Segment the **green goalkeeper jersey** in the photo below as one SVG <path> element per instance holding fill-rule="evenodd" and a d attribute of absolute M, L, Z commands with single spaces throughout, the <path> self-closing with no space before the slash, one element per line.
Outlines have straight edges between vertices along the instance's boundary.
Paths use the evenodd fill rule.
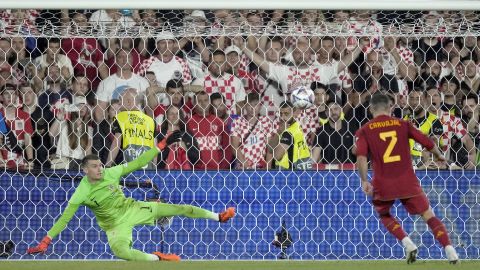
<path fill-rule="evenodd" d="M 95 215 L 99 226 L 105 231 L 110 229 L 123 222 L 122 217 L 129 207 L 135 200 L 131 198 L 126 198 L 119 183 L 121 177 L 141 168 L 146 165 L 159 153 L 156 147 L 144 153 L 135 160 L 125 164 L 106 169 L 102 172 L 102 179 L 93 184 L 88 181 L 87 176 L 83 177 L 79 185 L 71 197 L 65 210 L 62 215 L 48 232 L 48 235 L 52 238 L 56 237 L 66 226 L 81 205 L 88 207 Z"/>

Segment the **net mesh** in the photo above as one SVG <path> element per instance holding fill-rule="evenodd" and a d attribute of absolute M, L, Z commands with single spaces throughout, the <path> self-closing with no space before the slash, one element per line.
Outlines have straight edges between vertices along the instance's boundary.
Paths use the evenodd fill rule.
<path fill-rule="evenodd" d="M 17 246 L 10 258 L 31 258 L 22 251 L 44 235 L 64 208 L 80 177 L 79 162 L 86 154 L 96 153 L 107 167 L 133 160 L 176 128 L 187 132 L 182 141 L 163 152 L 144 170 L 126 179 L 140 185 L 125 184 L 125 192 L 139 200 L 164 199 L 171 203 L 187 203 L 221 212 L 225 205 L 238 205 L 239 218 L 229 228 L 203 221 L 175 218 L 170 226 L 140 227 L 134 231 L 134 248 L 177 252 L 190 259 L 276 259 L 280 251 L 270 244 L 284 220 L 294 242 L 288 253 L 296 259 L 393 259 L 403 257 L 403 248 L 383 230 L 370 204 L 362 194 L 354 169 L 355 157 L 352 153 L 355 131 L 370 119 L 368 103 L 372 93 L 383 92 L 392 98 L 395 116 L 408 119 L 437 141 L 449 160 L 446 164 L 437 162 L 427 155 L 414 156 L 413 161 L 425 190 L 437 215 L 443 219 L 462 258 L 478 258 L 480 242 L 478 201 L 480 189 L 476 168 L 480 162 L 479 145 L 479 13 L 466 11 L 394 11 L 178 10 L 0 10 L 1 160 L 3 166 L 0 189 L 2 204 L 0 241 L 12 240 Z M 113 258 L 106 242 L 90 211 L 81 209 L 55 243 L 49 258 Z M 421 245 L 420 257 L 435 259 L 443 256 L 426 226 L 400 208 L 394 210 L 414 240 Z M 290 119 L 298 121 L 303 137 L 303 156 L 289 162 L 273 158 L 281 147 L 278 142 Z M 281 112 L 282 102 L 304 99 L 313 104 L 307 108 L 295 106 L 285 114 Z M 430 113 L 437 118 L 428 128 L 424 120 Z M 278 172 L 278 167 L 289 167 L 287 171 Z M 295 89 L 305 89 L 291 97 Z"/>

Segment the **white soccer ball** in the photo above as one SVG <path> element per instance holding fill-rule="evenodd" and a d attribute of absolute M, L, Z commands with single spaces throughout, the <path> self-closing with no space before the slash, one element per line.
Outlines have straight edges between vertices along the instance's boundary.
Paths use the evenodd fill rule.
<path fill-rule="evenodd" d="M 292 91 L 291 94 L 290 98 L 292 103 L 294 107 L 301 108 L 308 108 L 313 105 L 314 101 L 315 98 L 314 93 L 311 89 L 304 86 L 299 86 Z"/>

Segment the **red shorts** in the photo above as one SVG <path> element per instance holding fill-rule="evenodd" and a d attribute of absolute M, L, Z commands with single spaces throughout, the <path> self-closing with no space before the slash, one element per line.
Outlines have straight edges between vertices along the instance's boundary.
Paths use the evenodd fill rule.
<path fill-rule="evenodd" d="M 421 214 L 428 210 L 430 206 L 429 201 L 425 193 L 423 192 L 416 196 L 403 199 L 399 199 L 409 214 L 414 215 Z M 372 202 L 374 206 L 376 211 L 380 214 L 384 214 L 389 213 L 390 209 L 396 200 L 385 201 L 373 200 Z"/>

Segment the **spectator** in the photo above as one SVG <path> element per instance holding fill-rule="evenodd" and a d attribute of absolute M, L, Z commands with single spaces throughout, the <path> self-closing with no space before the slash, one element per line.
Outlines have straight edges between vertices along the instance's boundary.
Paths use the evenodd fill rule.
<path fill-rule="evenodd" d="M 107 114 L 106 118 L 101 121 L 98 125 L 94 125 L 93 138 L 92 152 L 98 155 L 103 164 L 107 163 L 111 145 L 114 135 L 112 128 L 116 116 L 120 111 L 121 105 L 119 100 L 116 99 L 111 101 L 107 109 Z M 123 152 L 119 151 L 113 163 L 114 164 L 118 164 L 122 163 L 123 159 Z"/>
<path fill-rule="evenodd" d="M 299 115 L 301 109 L 294 108 L 292 104 L 288 101 L 281 104 L 280 109 L 280 116 L 278 125 L 278 129 L 274 133 L 268 143 L 269 151 L 269 158 L 266 160 L 274 158 L 272 168 L 276 168 L 292 170 L 304 170 L 312 168 L 312 162 L 310 152 L 304 135 L 301 126 L 294 118 Z"/>
<path fill-rule="evenodd" d="M 102 29 L 111 31 L 119 27 L 124 28 L 130 28 L 136 25 L 135 19 L 139 19 L 138 11 L 126 10 L 121 10 L 123 11 L 112 9 L 106 10 L 98 10 L 93 13 L 90 18 L 89 21 L 92 25 L 96 27 L 98 26 Z"/>
<path fill-rule="evenodd" d="M 422 69 L 421 78 L 422 82 L 425 87 L 430 86 L 434 86 L 439 87 L 440 83 L 440 80 L 447 75 L 448 75 L 448 70 L 444 68 L 443 67 L 440 62 L 439 62 L 435 59 L 429 59 L 421 65 Z"/>
<path fill-rule="evenodd" d="M 29 169 L 33 168 L 34 155 L 31 142 L 31 138 L 33 131 L 29 115 L 19 108 L 19 97 L 15 86 L 11 85 L 6 85 L 3 89 L 2 93 L 3 103 L 3 108 L 0 108 L 0 113 L 5 117 L 5 121 L 8 131 L 5 137 L 5 147 L 0 150 L 4 162 L 3 166 L 12 169 L 22 168 Z"/>
<path fill-rule="evenodd" d="M 227 140 L 231 133 L 233 121 L 239 116 L 237 115 L 230 115 L 227 108 L 225 104 L 225 98 L 222 94 L 218 93 L 212 93 L 210 96 L 210 101 L 211 107 L 213 114 L 222 120 L 224 124 L 224 128 L 226 136 L 227 136 L 225 140 Z M 229 163 L 233 162 L 233 150 L 231 144 L 230 144 L 224 148 L 224 154 L 225 160 L 229 162 Z"/>
<path fill-rule="evenodd" d="M 245 70 L 240 67 L 242 51 L 237 47 L 235 45 L 231 45 L 225 49 L 227 64 L 226 72 L 232 74 L 236 77 L 240 79 L 244 88 L 247 93 L 253 92 L 260 93 L 261 91 L 259 83 L 257 81 L 257 73 L 249 72 Z"/>
<path fill-rule="evenodd" d="M 138 93 L 143 94 L 149 86 L 148 80 L 134 73 L 132 69 L 132 58 L 126 51 L 119 49 L 116 54 L 115 62 L 118 68 L 116 73 L 108 77 L 99 84 L 96 95 L 97 99 L 97 105 L 95 108 L 95 119 L 98 123 L 105 119 L 105 113 L 109 103 L 113 99 L 113 95 L 117 95 L 116 99 L 118 99 L 118 92 L 129 87 L 137 89 Z"/>
<path fill-rule="evenodd" d="M 456 102 L 461 100 L 462 96 L 460 99 L 457 99 L 460 92 L 460 83 L 457 78 L 451 75 L 443 77 L 440 82 L 440 90 L 443 95 L 443 103 L 441 109 L 448 112 L 453 115 L 459 115 L 461 111 Z"/>
<path fill-rule="evenodd" d="M 157 81 L 163 88 L 170 79 L 181 79 L 185 85 L 191 83 L 192 79 L 191 73 L 187 63 L 185 60 L 175 55 L 178 50 L 178 43 L 177 41 L 171 32 L 164 31 L 160 33 L 156 40 L 156 48 L 159 54 L 151 57 L 143 61 L 139 73 L 141 76 L 145 75 L 147 71 L 151 71 L 155 73 Z"/>
<path fill-rule="evenodd" d="M 168 134 L 178 130 L 182 132 L 181 141 L 170 145 L 163 150 L 160 154 L 161 157 L 158 165 L 158 169 L 178 170 L 191 170 L 196 163 L 198 162 L 200 155 L 198 143 L 194 137 L 189 132 L 186 128 L 186 122 L 181 109 L 173 105 L 166 110 L 166 115 L 165 119 L 161 125 L 160 136 L 158 140 L 163 139 Z"/>
<path fill-rule="evenodd" d="M 476 55 L 471 55 L 473 56 L 467 56 L 461 59 L 461 64 L 463 64 L 459 67 L 463 67 L 464 71 L 462 72 L 464 75 L 462 79 L 462 84 L 465 84 L 470 89 L 474 92 L 477 93 L 480 87 L 480 75 L 477 70 L 477 62 Z M 469 93 L 463 93 L 466 95 Z"/>
<path fill-rule="evenodd" d="M 25 39 L 22 37 L 12 37 L 11 39 L 10 48 L 11 46 L 10 53 L 9 62 L 13 69 L 13 70 L 17 72 L 16 76 L 18 76 L 17 79 L 20 83 L 26 83 L 27 78 L 31 78 L 27 70 L 27 67 L 32 61 L 30 53 L 26 50 Z"/>
<path fill-rule="evenodd" d="M 443 132 L 440 143 L 440 147 L 445 154 L 445 156 L 452 165 L 456 163 L 461 165 L 468 169 L 472 169 L 476 167 L 476 152 L 474 143 L 464 126 L 460 118 L 440 109 L 441 101 L 440 93 L 436 87 L 431 87 L 426 90 L 425 94 L 428 101 L 427 104 L 429 113 L 434 114 L 438 117 L 438 119 L 443 126 Z M 455 139 L 461 142 L 467 151 L 468 155 L 468 160 L 465 164 L 461 164 L 457 153 L 452 148 L 455 144 Z"/>
<path fill-rule="evenodd" d="M 419 66 L 426 61 L 430 59 L 434 59 L 440 62 L 444 61 L 445 57 L 442 51 L 442 45 L 441 38 L 437 36 L 424 36 L 418 39 L 413 40 L 411 48 L 414 53 L 414 58 L 417 65 Z M 425 23 L 421 29 L 428 33 L 434 32 L 438 32 L 438 29 L 432 29 L 439 26 L 439 18 L 437 14 L 428 14 L 423 18 Z"/>
<path fill-rule="evenodd" d="M 384 46 L 380 51 L 382 55 L 383 59 L 383 69 L 384 73 L 389 75 L 396 76 L 402 80 L 408 81 L 412 81 L 416 78 L 417 74 L 417 68 L 414 62 L 413 52 L 408 48 L 400 44 L 396 37 L 392 36 L 388 36 L 384 38 Z"/>
<path fill-rule="evenodd" d="M 155 10 L 147 9 L 146 10 L 142 10 L 139 12 L 141 17 L 141 21 L 144 29 L 144 31 L 155 31 L 161 28 L 163 24 L 164 23 L 162 19 Z"/>
<path fill-rule="evenodd" d="M 60 39 L 56 38 L 48 38 L 48 46 L 43 54 L 34 59 L 34 63 L 40 71 L 39 72 L 40 74 L 44 74 L 42 70 L 46 69 L 52 65 L 56 65 L 60 68 L 62 80 L 68 81 L 74 73 L 74 71 L 71 60 L 66 56 L 60 53 L 61 51 L 61 43 Z"/>
<path fill-rule="evenodd" d="M 74 36 L 72 37 L 62 39 L 61 47 L 73 66 L 73 72 L 69 75 L 82 75 L 86 76 L 94 89 L 99 85 L 101 78 L 105 78 L 109 75 L 107 71 L 99 72 L 99 68 L 103 65 L 103 53 L 100 45 L 96 38 L 90 37 Z M 74 15 L 74 19 L 80 17 L 84 16 L 86 15 L 78 13 Z M 66 77 L 67 80 L 70 77 Z"/>
<path fill-rule="evenodd" d="M 421 88 L 415 88 L 410 91 L 408 98 L 408 105 L 410 112 L 403 118 L 410 121 L 424 134 L 432 138 L 437 143 L 444 132 L 442 123 L 438 119 L 437 115 L 428 112 L 429 103 L 426 100 L 425 94 Z M 429 154 L 423 150 L 422 146 L 410 139 L 410 144 L 412 156 L 412 161 L 417 168 L 422 167 L 435 168 L 439 165 L 444 168 L 444 164 L 436 164 L 431 162 Z"/>
<path fill-rule="evenodd" d="M 61 169 L 78 170 L 80 169 L 81 161 L 86 155 L 91 154 L 93 129 L 87 124 L 90 124 L 81 117 L 80 108 L 75 104 L 65 104 L 63 108 L 58 108 L 55 115 L 55 119 L 50 128 L 49 133 L 56 145 L 56 154 L 51 159 L 52 169 Z"/>
<path fill-rule="evenodd" d="M 328 122 L 321 126 L 317 132 L 316 141 L 312 153 L 313 160 L 318 163 L 331 164 L 354 163 L 355 159 L 352 153 L 352 149 L 354 142 L 354 133 L 358 128 L 341 119 L 342 109 L 340 104 L 332 100 L 328 102 Z"/>
<path fill-rule="evenodd" d="M 52 109 L 57 102 L 67 100 L 71 103 L 72 101 L 72 96 L 70 92 L 65 87 L 61 76 L 60 75 L 60 68 L 57 64 L 53 64 L 46 69 L 47 74 L 45 79 L 46 85 L 50 86 L 39 96 L 38 100 L 38 104 L 44 111 Z"/>
<path fill-rule="evenodd" d="M 235 169 L 267 169 L 266 148 L 268 141 L 275 131 L 273 123 L 267 116 L 261 116 L 260 113 L 261 106 L 260 101 L 260 96 L 256 93 L 249 93 L 247 96 L 246 103 L 243 108 L 242 116 L 234 120 L 232 125 L 231 144 L 233 148 L 233 152 L 236 157 Z"/>
<path fill-rule="evenodd" d="M 361 67 L 361 72 L 354 81 L 354 90 L 361 93 L 361 100 L 363 101 L 365 95 L 370 95 L 375 92 L 379 90 L 385 90 L 394 93 L 398 93 L 399 89 L 398 82 L 394 75 L 389 75 L 384 73 L 383 66 L 383 59 L 379 52 L 375 51 L 371 51 L 371 52 L 367 54 L 365 63 Z"/>
<path fill-rule="evenodd" d="M 398 87 L 399 93 L 402 97 L 406 97 L 408 94 L 408 83 L 414 81 L 417 77 L 417 67 L 414 62 L 414 58 L 413 53 L 410 49 L 402 45 L 399 39 L 393 36 L 388 36 L 384 38 L 384 46 L 380 49 L 380 53 L 383 57 L 383 73 L 385 74 L 394 76 L 397 80 Z"/>
<path fill-rule="evenodd" d="M 346 57 L 333 69 L 315 65 L 311 65 L 310 60 L 312 57 L 312 50 L 310 46 L 310 41 L 304 37 L 300 37 L 296 42 L 296 46 L 292 53 L 293 62 L 294 66 L 288 66 L 271 63 L 265 61 L 264 57 L 250 50 L 239 38 L 235 39 L 236 46 L 240 47 L 245 54 L 261 69 L 267 74 L 267 78 L 279 82 L 283 93 L 286 93 L 301 85 L 308 86 L 314 81 L 318 81 L 324 84 L 328 84 L 333 79 L 338 76 L 338 72 L 339 72 L 346 68 L 361 51 L 358 47 L 350 54 Z"/>
<path fill-rule="evenodd" d="M 194 113 L 191 118 L 187 121 L 187 128 L 198 142 L 200 153 L 200 160 L 194 165 L 194 169 L 205 169 L 210 170 L 227 169 L 231 166 L 225 158 L 223 150 L 229 145 L 229 141 L 228 136 L 225 131 L 224 124 L 221 119 L 210 113 L 210 103 L 208 94 L 205 92 L 200 92 L 196 94 L 194 101 Z"/>
<path fill-rule="evenodd" d="M 200 10 L 193 10 L 192 13 L 184 18 L 184 26 L 187 32 L 183 38 L 179 42 L 179 47 L 183 53 L 190 69 L 193 77 L 200 78 L 207 75 L 205 63 L 209 63 L 210 53 L 210 49 L 213 45 L 212 38 L 207 36 L 205 37 L 200 36 L 206 34 L 208 25 L 208 21 L 204 12 Z"/>
<path fill-rule="evenodd" d="M 231 121 L 233 116 L 230 115 L 226 106 L 225 98 L 222 94 L 218 93 L 212 93 L 210 96 L 210 101 L 212 108 L 214 116 L 215 115 L 223 121 L 227 127 L 227 132 L 230 132 Z"/>
<path fill-rule="evenodd" d="M 331 74 L 332 77 L 330 81 L 323 83 L 326 84 L 331 84 L 334 89 L 338 87 L 344 90 L 351 90 L 352 86 L 352 81 L 350 77 L 346 68 L 341 69 L 343 70 L 338 70 L 339 66 L 341 68 L 343 67 L 338 65 L 341 61 L 337 60 L 341 57 L 342 61 L 351 59 L 355 59 L 359 56 L 359 51 L 352 52 L 347 50 L 343 50 L 349 53 L 347 54 L 340 53 L 342 54 L 337 55 L 337 49 L 341 43 L 329 36 L 323 37 L 320 41 L 320 47 L 316 54 L 316 60 L 313 65 L 320 67 L 322 70 L 323 75 Z M 346 56 L 353 53 L 355 53 L 354 55 Z M 347 61 L 346 66 L 350 65 Z"/>
<path fill-rule="evenodd" d="M 127 88 L 120 96 L 120 102 L 121 106 L 120 113 L 118 113 L 114 122 L 113 121 L 112 133 L 114 133 L 107 162 L 106 167 L 113 166 L 121 145 L 123 152 L 125 161 L 129 162 L 135 159 L 143 153 L 154 147 L 155 141 L 155 125 L 154 120 L 143 112 L 143 95 L 139 94 L 135 88 Z M 151 164 L 147 167 L 150 169 L 154 168 L 153 164 Z"/>
<path fill-rule="evenodd" d="M 328 122 L 327 109 L 327 103 L 331 98 L 326 85 L 318 82 L 312 82 L 310 88 L 314 91 L 315 97 L 314 104 L 309 108 L 305 108 L 297 119 L 297 120 L 301 125 L 304 133 L 307 137 L 307 144 L 312 145 L 314 141 L 316 131 L 324 124 Z M 344 120 L 344 116 L 342 112 L 341 116 L 341 120 Z"/>
<path fill-rule="evenodd" d="M 37 26 L 35 22 L 39 15 L 38 11 L 34 9 L 6 9 L 0 11 L 0 26 L 5 29 L 6 32 L 10 34 L 18 33 L 20 29 L 21 34 L 38 34 Z"/>
<path fill-rule="evenodd" d="M 140 69 L 141 64 L 144 59 L 143 57 L 135 47 L 135 43 L 133 38 L 129 37 L 125 37 L 121 38 L 116 38 L 110 39 L 109 45 L 110 45 L 107 51 L 107 55 L 108 59 L 106 61 L 106 65 L 108 68 L 108 72 L 107 76 L 116 73 L 118 66 L 116 62 L 116 53 L 121 50 L 125 51 L 129 56 L 132 60 L 131 65 L 134 73 L 138 73 Z"/>
<path fill-rule="evenodd" d="M 23 103 L 22 110 L 29 115 L 31 122 L 33 133 L 31 137 L 32 145 L 34 151 L 34 166 L 42 168 L 50 168 L 50 162 L 48 158 L 50 149 L 52 148 L 52 144 L 48 134 L 49 126 L 53 119 L 53 115 L 50 110 L 43 111 L 41 107 L 38 107 L 37 96 L 31 86 L 22 86 L 20 89 Z"/>
<path fill-rule="evenodd" d="M 467 127 L 468 132 L 472 135 L 473 138 L 477 138 L 480 132 L 479 128 L 480 118 L 479 120 L 480 115 L 479 96 L 471 93 L 463 98 L 462 105 L 462 118 L 463 122 Z"/>
<path fill-rule="evenodd" d="M 226 73 L 226 59 L 224 51 L 217 50 L 212 53 L 211 60 L 208 69 L 210 74 L 202 78 L 195 80 L 193 84 L 196 85 L 203 86 L 206 92 L 209 94 L 217 92 L 221 93 L 225 98 L 226 105 L 230 114 L 239 114 L 241 110 L 241 105 L 245 98 L 246 93 L 242 83 L 238 78 L 231 74 Z"/>
<path fill-rule="evenodd" d="M 193 106 L 190 101 L 186 101 L 186 99 L 184 96 L 184 88 L 180 80 L 170 80 L 166 86 L 166 93 L 169 100 L 169 104 L 180 108 L 185 119 L 189 119 L 191 117 L 192 111 Z M 157 96 L 161 89 L 160 87 L 149 87 L 147 90 L 147 102 L 148 106 L 153 112 L 153 116 L 157 124 L 159 125 L 164 124 L 166 107 L 158 102 L 158 98 Z"/>
<path fill-rule="evenodd" d="M 83 75 L 75 75 L 72 79 L 72 86 L 71 93 L 73 97 L 74 100 L 75 98 L 76 97 L 82 97 L 86 98 L 89 95 L 90 91 L 90 84 L 88 78 Z"/>
<path fill-rule="evenodd" d="M 256 78 L 256 82 L 259 86 L 260 92 L 263 98 L 262 103 L 263 108 L 261 109 L 262 114 L 266 115 L 273 119 L 275 118 L 278 111 L 279 105 L 286 100 L 286 96 L 283 92 L 279 83 L 278 82 L 268 78 L 267 73 L 263 70 L 259 68 Z M 264 39 L 263 36 L 260 40 L 260 44 L 265 43 L 263 51 L 265 52 L 265 60 L 269 63 L 277 64 L 281 64 L 281 60 L 284 56 L 286 52 L 286 48 L 284 46 L 284 40 L 280 37 L 274 37 L 270 39 L 266 37 Z"/>
<path fill-rule="evenodd" d="M 3 51 L 3 49 L 0 49 L 0 87 L 4 88 L 3 87 L 8 84 L 15 84 L 14 76 L 13 76 L 12 72 L 12 68 L 8 62 L 7 59 L 6 52 Z"/>
<path fill-rule="evenodd" d="M 81 12 L 75 12 L 72 17 L 71 20 L 68 15 L 64 17 L 64 21 L 63 25 L 68 26 L 69 26 L 69 33 L 70 35 L 79 36 L 84 36 L 90 34 L 93 29 L 92 24 L 89 22 L 86 14 Z"/>

